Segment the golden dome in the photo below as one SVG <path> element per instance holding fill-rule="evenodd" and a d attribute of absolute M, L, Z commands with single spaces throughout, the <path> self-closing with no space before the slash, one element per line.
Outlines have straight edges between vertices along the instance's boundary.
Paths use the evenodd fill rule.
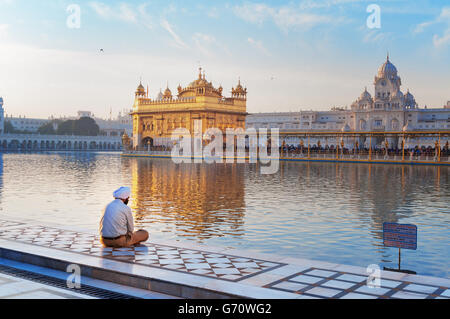
<path fill-rule="evenodd" d="M 168 86 L 167 86 L 166 90 L 164 92 L 163 98 L 167 99 L 171 99 L 172 97 L 172 93 Z"/>
<path fill-rule="evenodd" d="M 136 95 L 143 96 L 144 96 L 146 92 L 145 93 L 145 89 L 141 82 L 140 83 L 136 91 Z"/>
<path fill-rule="evenodd" d="M 236 88 L 232 88 L 232 96 L 235 97 L 241 98 L 245 98 L 247 93 L 247 88 L 244 88 L 241 84 L 240 80 L 239 78 L 238 85 L 237 84 Z"/>
<path fill-rule="evenodd" d="M 218 98 L 222 97 L 222 88 L 217 89 L 213 86 L 212 82 L 208 82 L 206 79 L 206 75 L 204 70 L 202 74 L 202 68 L 199 68 L 198 78 L 189 84 L 186 88 L 178 87 L 178 97 L 186 97 L 198 95 L 204 95 L 214 97 L 218 97 Z"/>

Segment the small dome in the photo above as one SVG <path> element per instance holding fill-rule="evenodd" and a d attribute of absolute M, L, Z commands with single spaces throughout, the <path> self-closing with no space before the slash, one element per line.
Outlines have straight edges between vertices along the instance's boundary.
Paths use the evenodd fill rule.
<path fill-rule="evenodd" d="M 163 98 L 166 99 L 171 99 L 172 97 L 172 93 L 167 84 L 166 90 L 164 92 Z"/>
<path fill-rule="evenodd" d="M 378 73 L 378 77 L 381 78 L 395 76 L 397 76 L 397 70 L 395 66 L 389 61 L 389 56 L 387 56 L 387 59 L 385 63 L 379 68 Z"/>
<path fill-rule="evenodd" d="M 247 89 L 242 86 L 239 78 L 238 85 L 237 84 L 236 88 L 232 88 L 232 94 L 234 95 L 238 95 L 242 96 L 243 95 L 245 96 L 247 93 Z"/>
<path fill-rule="evenodd" d="M 143 83 L 140 83 L 136 91 L 136 93 L 141 95 L 145 94 L 145 89 L 143 85 L 141 84 Z"/>
<path fill-rule="evenodd" d="M 405 94 L 405 99 L 409 101 L 410 101 L 414 100 L 414 97 L 409 91 L 408 89 L 406 96 Z"/>
<path fill-rule="evenodd" d="M 370 93 L 367 91 L 367 87 L 363 93 L 362 91 L 362 94 L 360 96 L 360 100 L 370 100 L 372 98 Z"/>
<path fill-rule="evenodd" d="M 412 108 L 414 108 L 418 105 L 417 104 L 413 95 L 408 90 L 406 95 L 405 96 L 405 106 Z"/>
<path fill-rule="evenodd" d="M 145 93 L 145 89 L 143 85 L 141 84 L 143 83 L 140 83 L 136 91 L 136 96 L 144 96 L 146 92 Z"/>
<path fill-rule="evenodd" d="M 399 99 L 403 98 L 404 94 L 403 96 L 403 93 L 399 90 L 392 95 L 393 98 L 397 98 Z"/>

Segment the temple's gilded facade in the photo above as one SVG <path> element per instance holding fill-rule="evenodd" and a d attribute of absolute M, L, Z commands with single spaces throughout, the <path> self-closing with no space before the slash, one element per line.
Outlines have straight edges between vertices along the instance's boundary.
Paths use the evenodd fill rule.
<path fill-rule="evenodd" d="M 177 128 L 186 128 L 194 135 L 194 120 L 202 120 L 202 134 L 209 128 L 220 128 L 224 133 L 227 128 L 245 128 L 247 91 L 239 82 L 236 88 L 232 88 L 231 97 L 223 97 L 223 87 L 215 88 L 208 80 L 200 67 L 198 78 L 186 87 L 178 86 L 178 94 L 174 97 L 169 87 L 155 99 L 150 99 L 142 83 L 138 86 L 132 111 L 133 123 L 133 149 L 142 149 L 151 146 L 172 146 L 171 140 L 172 132 Z"/>

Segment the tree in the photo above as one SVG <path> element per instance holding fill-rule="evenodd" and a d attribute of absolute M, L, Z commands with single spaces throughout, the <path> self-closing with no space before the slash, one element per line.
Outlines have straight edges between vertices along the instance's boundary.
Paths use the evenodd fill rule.
<path fill-rule="evenodd" d="M 74 120 L 69 120 L 62 122 L 58 127 L 56 132 L 57 132 L 58 135 L 74 135 L 74 128 L 73 130 L 74 124 Z"/>
<path fill-rule="evenodd" d="M 95 120 L 89 117 L 83 117 L 78 120 L 75 121 L 74 125 L 75 135 L 98 136 L 100 130 L 99 127 L 95 121 Z"/>
<path fill-rule="evenodd" d="M 56 123 L 57 126 L 58 125 L 62 122 L 55 120 L 57 121 L 52 121 L 43 125 L 38 129 L 38 133 L 44 135 L 55 135 L 56 133 L 56 131 L 54 127 Z"/>
<path fill-rule="evenodd" d="M 97 136 L 100 130 L 94 119 L 87 117 L 83 117 L 77 120 L 68 120 L 61 123 L 58 127 L 57 131 L 56 131 L 58 135 L 65 135 L 88 136 Z"/>
<path fill-rule="evenodd" d="M 8 134 L 8 133 L 11 134 L 16 133 L 16 129 L 14 127 L 9 121 L 5 121 L 4 126 L 4 132 Z"/>

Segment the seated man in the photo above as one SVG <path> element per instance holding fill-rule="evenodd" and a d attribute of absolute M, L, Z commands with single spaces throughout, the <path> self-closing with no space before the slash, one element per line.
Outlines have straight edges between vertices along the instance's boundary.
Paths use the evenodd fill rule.
<path fill-rule="evenodd" d="M 117 248 L 124 247 L 129 247 L 144 242 L 148 239 L 149 235 L 147 231 L 141 230 L 134 232 L 134 223 L 131 209 L 127 206 L 131 192 L 130 188 L 126 187 L 122 187 L 115 191 L 113 195 L 115 200 L 106 206 L 100 222 L 100 235 L 102 244 L 106 247 L 113 247 Z"/>

